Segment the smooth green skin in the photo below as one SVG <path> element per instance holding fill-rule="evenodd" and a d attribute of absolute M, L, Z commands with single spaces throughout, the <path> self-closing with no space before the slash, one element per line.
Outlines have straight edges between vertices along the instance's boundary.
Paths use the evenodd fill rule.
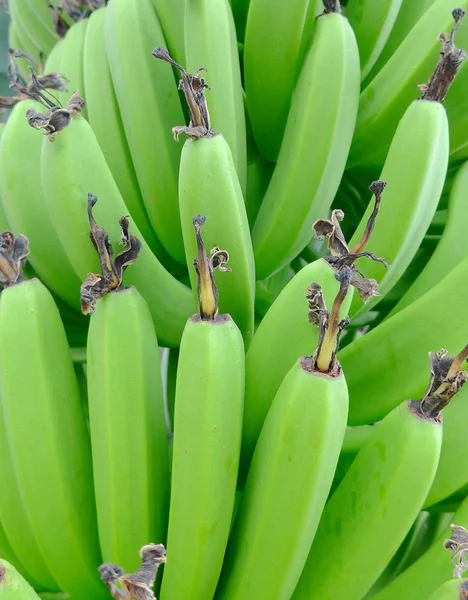
<path fill-rule="evenodd" d="M 61 73 L 67 78 L 67 92 L 53 92 L 54 96 L 60 101 L 63 106 L 66 106 L 70 98 L 74 92 L 78 92 L 78 95 L 85 100 L 85 105 L 83 110 L 83 114 L 87 119 L 87 110 L 85 93 L 83 55 L 86 32 L 87 31 L 88 19 L 84 19 L 72 25 L 66 34 L 61 45 L 60 53 L 60 62 L 58 70 Z"/>
<path fill-rule="evenodd" d="M 418 21 L 425 13 L 428 8 L 436 1 L 434 0 L 402 0 L 401 6 L 396 20 L 391 30 L 390 34 L 380 55 L 364 83 L 364 86 L 373 79 L 395 52 L 408 34 Z M 346 8 L 346 13 L 350 9 Z"/>
<path fill-rule="evenodd" d="M 168 3 L 167 0 L 152 0 L 153 6 L 161 25 L 162 30 L 167 43 L 170 54 L 175 61 L 182 65 L 185 65 L 184 29 L 183 25 L 185 8 L 185 0 L 172 0 Z"/>
<path fill-rule="evenodd" d="M 256 289 L 255 306 L 256 316 L 263 318 L 270 308 L 273 303 L 286 285 L 295 276 L 295 271 L 288 265 L 266 280 L 256 283 Z"/>
<path fill-rule="evenodd" d="M 183 264 L 185 259 L 178 204 L 177 187 L 181 145 L 174 142 L 171 127 L 184 125 L 185 121 L 180 98 L 173 72 L 165 63 L 152 57 L 152 50 L 157 46 L 166 46 L 166 42 L 150 0 L 113 0 L 106 8 L 106 46 L 114 87 L 135 169 L 149 220 L 159 240 L 172 257 Z"/>
<path fill-rule="evenodd" d="M 331 13 L 318 17 L 313 44 L 306 58 L 292 98 L 291 107 L 277 164 L 254 226 L 252 233 L 257 273 L 257 279 L 264 279 L 294 259 L 312 238 L 312 224 L 318 218 L 326 217 L 339 185 L 344 170 L 356 120 L 360 77 L 358 48 L 354 34 L 347 20 L 341 14 Z"/>
<path fill-rule="evenodd" d="M 184 39 L 188 72 L 195 73 L 201 66 L 208 70 L 202 75 L 212 90 L 207 91 L 206 96 L 213 130 L 222 134 L 231 150 L 242 191 L 246 190 L 247 167 L 246 126 L 242 84 L 234 20 L 228 0 L 186 0 L 185 4 Z"/>
<path fill-rule="evenodd" d="M 166 384 L 166 389 L 168 409 L 172 427 L 173 430 L 175 407 L 175 396 L 177 372 L 179 360 L 179 349 L 171 349 L 169 352 L 167 367 Z"/>
<path fill-rule="evenodd" d="M 45 135 L 42 142 L 41 170 L 43 187 L 51 216 L 61 240 L 72 264 L 79 277 L 84 280 L 90 272 L 100 273 L 97 254 L 89 238 L 89 226 L 87 214 L 87 193 L 93 193 L 99 198 L 93 212 L 98 224 L 108 232 L 115 254 L 118 250 L 120 239 L 119 219 L 129 213 L 107 165 L 91 127 L 83 117 L 76 117 L 68 127 L 57 136 L 52 143 Z M 130 228 L 132 234 L 142 240 L 142 247 L 137 261 L 126 275 L 126 285 L 135 285 L 148 303 L 161 345 L 170 347 L 179 345 L 182 332 L 188 315 L 193 314 L 194 304 L 193 297 L 189 290 L 168 273 L 150 250 L 131 217 Z"/>
<path fill-rule="evenodd" d="M 236 26 L 236 32 L 239 43 L 243 44 L 245 40 L 245 34 L 246 22 L 250 4 L 250 0 L 229 0 L 233 14 L 234 19 Z"/>
<path fill-rule="evenodd" d="M 65 46 L 64 37 L 63 39 L 58 40 L 48 56 L 44 66 L 44 73 L 58 72 L 61 73 L 61 64 L 63 52 Z M 60 100 L 60 98 L 65 99 L 65 103 L 69 98 L 71 93 L 67 92 L 65 93 L 53 91 L 55 97 Z M 67 84 L 68 91 L 70 89 Z M 81 92 L 84 93 L 84 90 Z"/>
<path fill-rule="evenodd" d="M 168 449 L 164 413 L 164 404 L 159 359 L 158 341 L 149 310 L 143 298 L 134 287 L 122 291 L 110 293 L 96 303 L 96 312 L 91 316 L 87 348 L 88 399 L 98 526 L 103 561 L 118 564 L 127 572 L 134 572 L 140 566 L 139 549 L 152 540 L 159 542 L 166 539 L 169 495 Z"/>
<path fill-rule="evenodd" d="M 387 319 L 406 307 L 429 291 L 468 255 L 468 236 L 466 236 L 466 223 L 468 219 L 468 205 L 466 201 L 466 196 L 468 188 L 468 162 L 461 167 L 456 176 L 449 197 L 448 218 L 440 240 L 437 245 L 435 250 L 425 267 L 416 280 L 390 314 Z"/>
<path fill-rule="evenodd" d="M 438 423 L 421 420 L 409 411 L 407 402 L 403 402 L 384 419 L 364 444 L 348 473 L 325 508 L 304 569 L 298 584 L 292 596 L 291 600 L 330 600 L 342 597 L 351 600 L 360 600 L 384 569 L 403 541 L 421 508 L 436 471 L 442 440 L 442 426 Z M 402 493 L 406 500 L 402 504 Z"/>
<path fill-rule="evenodd" d="M 12 1 L 9 5 L 9 9 L 11 21 L 15 30 L 14 38 L 9 40 L 11 46 L 16 50 L 22 50 L 32 58 L 37 68 L 39 61 L 39 50 L 38 48 L 31 38 L 24 25 L 21 18 L 18 13 L 16 3 Z M 28 79 L 30 74 L 28 65 L 25 60 L 20 60 L 18 63 L 19 68 L 24 77 Z M 14 39 L 15 35 L 17 39 Z"/>
<path fill-rule="evenodd" d="M 57 41 L 57 37 L 54 32 L 52 14 L 48 7 L 46 2 L 39 2 L 32 0 L 10 0 L 9 4 L 10 10 L 13 4 L 14 8 L 15 17 L 21 21 L 23 27 L 37 48 L 47 55 Z M 48 23 L 44 21 L 44 12 L 48 19 Z"/>
<path fill-rule="evenodd" d="M 385 46 L 399 13 L 403 0 L 385 0 L 378 2 L 374 0 L 352 0 L 346 9 L 345 13 L 356 35 L 359 50 L 361 65 L 361 80 L 365 79 L 378 59 L 380 54 Z"/>
<path fill-rule="evenodd" d="M 259 435 L 272 402 L 284 378 L 300 356 L 313 354 L 318 342 L 318 329 L 309 323 L 306 295 L 307 289 L 314 281 L 322 286 L 326 307 L 330 309 L 339 288 L 332 269 L 322 258 L 305 267 L 291 279 L 273 303 L 258 327 L 246 356 L 246 386 L 242 444 L 241 477 L 245 477 Z M 342 308 L 341 317 L 346 317 L 351 301 L 353 287 L 348 293 Z"/>
<path fill-rule="evenodd" d="M 440 586 L 453 577 L 454 567 L 450 560 L 450 554 L 444 547 L 444 543 L 451 535 L 451 529 L 449 525 L 421 557 L 379 593 L 374 596 L 372 600 L 399 600 L 406 598 L 413 600 L 425 600 Z M 462 503 L 452 518 L 451 523 L 468 528 L 468 497 Z"/>
<path fill-rule="evenodd" d="M 192 265 L 197 253 L 196 238 L 192 222 L 193 215 L 201 214 L 207 217 L 202 233 L 207 252 L 216 246 L 229 253 L 229 262 L 227 267 L 232 269 L 231 273 L 216 272 L 216 282 L 219 292 L 219 309 L 221 313 L 230 314 L 243 334 L 246 347 L 250 344 L 254 331 L 255 269 L 252 245 L 245 206 L 240 185 L 229 146 L 222 134 L 197 140 L 186 140 L 182 152 L 179 177 L 179 202 L 187 265 Z M 192 289 L 195 299 L 197 291 L 197 277 L 195 269 L 191 267 L 189 272 Z"/>
<path fill-rule="evenodd" d="M 0 230 L 5 231 L 11 229 L 7 219 L 4 208 L 3 209 L 2 193 L 1 186 L 2 182 L 0 179 Z M 0 123 L 0 153 L 1 151 L 1 141 L 4 134 L 5 128 L 5 124 Z M 2 161 L 0 158 L 0 173 L 3 166 L 4 158 Z"/>
<path fill-rule="evenodd" d="M 11 112 L 0 143 L 0 195 L 3 209 L 6 214 L 9 225 L 16 235 L 23 234 L 30 240 L 30 252 L 28 259 L 39 277 L 51 290 L 76 310 L 80 310 L 80 280 L 77 276 L 57 235 L 42 192 L 40 162 L 42 139 L 38 132 L 30 127 L 25 117 L 26 111 L 31 108 L 39 112 L 43 112 L 38 103 L 28 100 L 17 104 Z"/>
<path fill-rule="evenodd" d="M 12 564 L 3 559 L 0 559 L 0 600 L 39 600 L 39 597 L 31 586 L 15 568 Z"/>
<path fill-rule="evenodd" d="M 36 589 L 42 589 L 42 586 L 31 577 L 26 571 L 16 556 L 12 547 L 3 528 L 0 522 L 0 556 L 3 560 L 15 565 L 16 567 L 27 580 L 29 584 L 33 586 Z M 1 558 L 0 563 L 1 565 Z M 1 584 L 0 587 L 1 590 Z"/>
<path fill-rule="evenodd" d="M 105 33 L 106 10 L 103 8 L 93 12 L 88 20 L 83 52 L 84 72 L 84 89 L 89 122 L 92 127 L 108 165 L 123 197 L 127 207 L 151 249 L 157 256 L 163 258 L 165 254 L 164 250 L 151 227 L 142 198 L 130 153 L 119 108 L 115 94 L 106 52 Z"/>
<path fill-rule="evenodd" d="M 287 3 L 280 0 L 251 0 L 247 15 L 244 50 L 244 73 L 248 110 L 256 143 L 262 155 L 268 160 L 274 162 L 278 159 L 282 140 L 287 121 L 299 63 L 302 36 L 310 0 L 291 0 Z"/>
<path fill-rule="evenodd" d="M 18 485 L 34 536 L 44 559 L 60 589 L 72 595 L 105 598 L 108 592 L 101 584 L 97 570 L 101 560 L 97 533 L 90 444 L 78 386 L 65 334 L 58 310 L 49 291 L 37 278 L 8 288 L 0 295 L 0 395 L 8 441 Z"/>
<path fill-rule="evenodd" d="M 398 124 L 410 103 L 421 95 L 417 86 L 427 82 L 437 65 L 441 42 L 437 40 L 440 33 L 451 31 L 453 24 L 451 13 L 454 8 L 453 0 L 437 0 L 424 14 L 379 73 L 363 91 L 360 96 L 358 118 L 347 165 L 348 169 L 359 165 L 374 166 L 382 165 Z M 456 45 L 460 48 L 466 47 L 468 40 L 468 26 L 463 22 L 456 37 Z M 460 0 L 456 6 L 467 11 L 468 7 L 468 0 Z"/>
<path fill-rule="evenodd" d="M 347 379 L 350 396 L 349 425 L 363 425 L 378 421 L 403 400 L 407 398 L 422 398 L 427 386 L 428 352 L 444 348 L 453 356 L 465 345 L 468 338 L 468 322 L 464 318 L 468 288 L 468 256 L 436 286 L 421 298 L 346 347 L 338 355 Z"/>
<path fill-rule="evenodd" d="M 380 210 L 370 239 L 365 250 L 385 259 L 390 266 L 387 270 L 380 263 L 366 260 L 366 264 L 362 266 L 366 277 L 377 281 L 379 285 L 379 296 L 374 297 L 365 305 L 355 297 L 351 310 L 351 319 L 372 309 L 393 287 L 406 270 L 422 242 L 436 210 L 443 189 L 448 166 L 449 151 L 448 124 L 446 113 L 443 105 L 435 102 L 418 100 L 412 103 L 399 123 L 379 179 L 388 182 L 382 196 Z M 372 198 L 349 244 L 350 249 L 354 247 L 360 239 L 376 203 Z"/>
<path fill-rule="evenodd" d="M 443 585 L 430 596 L 428 600 L 465 600 L 468 596 L 468 579 L 454 579 L 444 583 Z"/>
<path fill-rule="evenodd" d="M 440 461 L 436 476 L 425 503 L 425 507 L 430 507 L 450 497 L 467 484 L 468 480 L 468 469 L 463 458 L 468 450 L 468 441 L 466 433 L 468 429 L 468 389 L 463 388 L 444 411 L 444 436 Z"/>
<path fill-rule="evenodd" d="M 203 322 L 196 316 L 188 320 L 181 343 L 176 388 L 171 498 L 167 549 L 167 562 L 164 568 L 161 596 L 164 600 L 206 600 L 213 597 L 220 573 L 227 544 L 235 498 L 242 425 L 244 385 L 244 348 L 241 333 L 229 315 L 222 315 L 217 322 Z"/>
<path fill-rule="evenodd" d="M 229 542 L 221 584 L 217 598 L 224 600 L 236 600 L 240 598 L 254 598 L 258 600 L 289 600 L 301 574 L 329 492 L 345 432 L 348 407 L 348 394 L 344 375 L 335 379 L 319 374 L 312 374 L 303 369 L 299 359 L 285 377 L 274 399 L 261 432 L 251 464 L 239 510 Z"/>

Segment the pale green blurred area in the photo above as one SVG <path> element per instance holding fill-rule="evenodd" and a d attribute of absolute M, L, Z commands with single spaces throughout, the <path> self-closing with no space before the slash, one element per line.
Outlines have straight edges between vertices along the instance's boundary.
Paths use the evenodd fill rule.
<path fill-rule="evenodd" d="M 9 16 L 2 10 L 0 2 L 0 95 L 9 95 L 8 83 L 5 75 L 7 62 L 8 36 L 8 28 Z"/>

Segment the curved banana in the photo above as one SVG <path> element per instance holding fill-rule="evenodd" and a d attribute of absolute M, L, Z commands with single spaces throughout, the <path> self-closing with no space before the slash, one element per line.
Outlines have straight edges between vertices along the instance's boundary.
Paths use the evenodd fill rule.
<path fill-rule="evenodd" d="M 468 161 L 457 172 L 449 197 L 448 218 L 441 237 L 429 261 L 406 293 L 390 313 L 390 317 L 402 310 L 429 291 L 448 273 L 468 255 L 468 241 L 465 232 L 465 224 L 468 217 L 468 209 L 466 201 L 466 196 L 468 189 Z"/>
<path fill-rule="evenodd" d="M 0 229 L 3 231 L 10 229 L 7 219 L 5 211 L 3 207 L 2 195 L 1 186 L 1 180 L 0 182 Z M 0 153 L 1 151 L 1 142 L 5 129 L 5 124 L 0 123 Z M 0 159 L 0 172 L 2 167 L 2 162 Z"/>
<path fill-rule="evenodd" d="M 313 355 L 300 357 L 289 371 L 278 389 L 264 423 L 254 453 L 228 547 L 220 586 L 216 597 L 224 600 L 236 600 L 240 598 L 254 598 L 258 600 L 289 600 L 301 574 L 329 492 L 345 432 L 348 408 L 348 394 L 344 375 L 335 357 L 336 347 L 343 324 L 339 319 L 339 314 L 350 285 L 347 270 L 338 272 L 340 279 L 340 287 L 331 311 L 327 313 L 321 286 L 313 282 L 307 291 L 310 321 L 319 327 L 319 344 Z M 333 343 L 335 350 L 330 357 L 327 345 Z"/>
<path fill-rule="evenodd" d="M 56 96 L 59 100 L 62 106 L 66 106 L 69 98 L 72 93 L 76 92 L 83 97 L 85 91 L 84 82 L 84 71 L 83 54 L 86 34 L 88 23 L 88 19 L 82 19 L 70 27 L 60 44 L 60 65 L 57 70 L 65 76 L 67 80 L 67 92 L 59 92 Z M 87 118 L 87 109 L 85 104 L 81 113 Z"/>
<path fill-rule="evenodd" d="M 452 0 L 436 0 L 423 15 L 379 73 L 362 92 L 359 101 L 359 109 L 354 136 L 347 164 L 348 169 L 359 165 L 376 166 L 382 165 L 399 121 L 417 94 L 418 85 L 428 80 L 439 55 L 439 33 L 452 30 L 454 18 L 451 13 L 455 7 Z M 458 46 L 462 48 L 468 46 L 468 24 L 462 22 L 457 39 Z M 468 11 L 468 0 L 461 0 L 456 4 L 461 10 Z M 454 88 L 460 86 L 465 89 L 463 76 Z"/>
<path fill-rule="evenodd" d="M 31 247 L 30 262 L 40 279 L 56 294 L 72 307 L 79 311 L 80 303 L 79 299 L 80 281 L 73 268 L 61 243 L 57 232 L 47 208 L 46 201 L 42 192 L 40 159 L 41 160 L 42 137 L 28 125 L 25 116 L 28 109 L 40 109 L 40 105 L 32 100 L 18 102 L 11 112 L 0 142 L 0 194 L 1 202 L 10 226 L 14 232 L 21 232 L 28 237 Z"/>
<path fill-rule="evenodd" d="M 160 596 L 166 600 L 206 600 L 213 597 L 221 569 L 233 514 L 241 438 L 244 386 L 244 347 L 241 332 L 228 314 L 218 314 L 217 293 L 213 271 L 215 267 L 228 259 L 227 253 L 218 248 L 208 257 L 201 236 L 204 217 L 197 215 L 193 219 L 198 245 L 198 257 L 194 265 L 199 274 L 199 312 L 188 320 L 181 342 L 176 387 L 172 475 L 167 552 L 167 558 Z"/>
<path fill-rule="evenodd" d="M 115 95 L 107 56 L 105 38 L 106 8 L 102 8 L 93 12 L 89 17 L 85 37 L 83 58 L 84 64 L 84 89 L 88 119 L 127 207 L 146 241 L 154 253 L 161 259 L 167 260 L 167 256 L 151 227 L 142 198 L 130 153 L 118 104 Z"/>
<path fill-rule="evenodd" d="M 150 0 L 113 0 L 106 8 L 106 46 L 114 86 L 133 162 L 149 220 L 159 240 L 170 255 L 184 265 L 185 259 L 177 196 L 177 184 L 181 147 L 173 142 L 170 129 L 178 123 L 183 123 L 183 112 L 172 70 L 152 59 L 151 52 L 155 45 L 165 46 L 165 41 L 157 18 Z"/>
<path fill-rule="evenodd" d="M 454 579 L 446 582 L 431 595 L 428 600 L 464 600 L 468 595 L 468 579 Z"/>
<path fill-rule="evenodd" d="M 244 56 L 244 71 L 246 95 L 249 115 L 256 143 L 262 155 L 268 160 L 273 162 L 277 160 L 287 121 L 295 83 L 300 66 L 299 62 L 302 36 L 310 0 L 294 0 L 286 3 L 280 0 L 250 0 L 245 31 Z"/>
<path fill-rule="evenodd" d="M 340 12 L 338 0 L 327 0 L 328 11 L 319 16 L 312 46 L 305 60 L 294 94 L 277 164 L 252 231 L 257 275 L 258 280 L 264 279 L 291 261 L 305 247 L 312 237 L 311 227 L 314 221 L 327 213 L 337 190 L 343 173 L 354 129 L 358 102 L 360 74 L 358 49 L 354 34 L 347 20 Z"/>
<path fill-rule="evenodd" d="M 28 32 L 31 38 L 44 56 L 47 56 L 59 38 L 55 33 L 52 13 L 47 2 L 43 2 L 35 0 L 10 0 L 10 5 L 14 3 L 24 26 Z"/>
<path fill-rule="evenodd" d="M 96 219 L 110 229 L 115 222 L 128 212 L 89 123 L 80 115 L 78 106 L 73 117 L 66 110 L 59 114 L 68 114 L 68 126 L 57 134 L 53 142 L 45 136 L 42 142 L 41 168 L 43 189 L 52 219 L 69 258 L 78 276 L 84 279 L 88 273 L 96 271 L 98 263 L 93 247 L 89 242 L 89 228 L 87 216 L 87 193 L 95 194 L 100 200 L 96 208 Z M 193 312 L 193 298 L 189 290 L 170 275 L 151 252 L 144 242 L 138 262 L 128 275 L 128 284 L 136 287 L 147 301 L 162 345 L 178 346 L 187 315 Z M 131 227 L 137 237 L 142 237 L 130 217 Z M 118 236 L 110 234 L 111 242 L 118 242 Z"/>
<path fill-rule="evenodd" d="M 151 539 L 165 539 L 169 498 L 168 449 L 159 358 L 158 342 L 148 306 L 135 287 L 123 288 L 121 273 L 119 287 L 97 300 L 95 310 L 91 316 L 87 344 L 87 370 L 89 415 L 98 528 L 103 560 L 121 565 L 128 572 L 138 569 L 138 550 Z M 128 242 L 121 254 L 112 259 L 108 249 L 102 243 L 102 235 L 108 234 L 96 224 L 92 215 L 92 204 L 95 200 L 91 196 L 89 210 L 91 236 L 102 264 L 108 263 L 115 269 L 125 256 L 125 266 L 135 260 L 140 246 L 137 239 L 128 235 L 128 224 L 121 218 L 121 226 Z M 82 303 L 87 299 L 82 292 Z"/>
<path fill-rule="evenodd" d="M 458 317 L 465 312 L 465 299 L 468 292 L 468 256 L 431 290 L 409 306 L 350 344 L 339 353 L 339 359 L 346 374 L 350 397 L 349 418 L 348 425 L 363 425 L 378 421 L 402 401 L 406 398 L 422 396 L 426 385 L 424 374 L 427 348 L 445 347 L 452 352 L 468 338 L 468 323 Z"/>
<path fill-rule="evenodd" d="M 170 52 L 177 62 L 185 65 L 186 61 L 184 35 L 184 26 L 185 0 L 173 0 L 169 3 L 164 0 L 152 0 L 153 7 L 161 24 L 161 27 Z"/>
<path fill-rule="evenodd" d="M 387 182 L 380 212 L 371 238 L 366 249 L 378 256 L 384 257 L 391 267 L 386 271 L 376 263 L 366 264 L 366 276 L 376 279 L 379 284 L 379 296 L 374 298 L 363 307 L 361 303 L 354 302 L 350 312 L 351 318 L 356 318 L 362 313 L 372 309 L 393 287 L 406 270 L 421 244 L 436 210 L 443 189 L 448 166 L 449 154 L 449 128 L 446 114 L 441 98 L 415 100 L 406 111 L 399 123 L 391 144 L 380 178 Z M 368 219 L 373 210 L 373 202 L 371 200 L 350 242 L 350 247 L 354 248 L 358 243 L 366 227 Z"/>
<path fill-rule="evenodd" d="M 414 600 L 427 600 L 431 593 L 453 577 L 454 571 L 454 566 L 449 559 L 446 543 L 453 531 L 449 526 L 417 561 L 412 564 L 387 586 L 373 597 L 372 600 L 399 600 L 403 598 Z M 454 514 L 451 522 L 463 527 L 468 528 L 468 498 L 466 498 Z"/>
<path fill-rule="evenodd" d="M 442 442 L 442 424 L 441 411 L 468 379 L 468 372 L 460 369 L 468 354 L 468 345 L 455 357 L 448 357 L 445 350 L 430 354 L 431 376 L 428 389 L 421 401 L 404 401 L 386 416 L 365 442 L 348 472 L 325 508 L 304 569 L 298 584 L 292 596 L 292 600 L 329 600 L 345 596 L 351 600 L 360 600 L 376 580 L 405 538 L 419 512 L 435 476 Z M 403 493 L 405 498 L 404 506 L 401 501 Z"/>
<path fill-rule="evenodd" d="M 187 70 L 194 73 L 201 67 L 207 70 L 206 79 L 210 87 L 209 96 L 210 115 L 214 131 L 221 133 L 231 149 L 233 159 L 242 190 L 246 189 L 247 168 L 246 129 L 244 103 L 235 27 L 231 8 L 227 0 L 186 0 L 185 9 L 184 36 Z M 233 248 L 231 248 L 232 256 L 236 256 Z"/>
<path fill-rule="evenodd" d="M 39 600 L 39 597 L 31 586 L 21 575 L 12 564 L 11 564 L 4 559 L 0 559 L 0 600 Z"/>
<path fill-rule="evenodd" d="M 231 257 L 230 262 L 232 273 L 219 275 L 217 284 L 220 292 L 220 310 L 230 315 L 242 332 L 245 345 L 249 346 L 254 330 L 255 270 L 252 245 L 244 200 L 229 146 L 223 135 L 212 132 L 203 91 L 204 80 L 190 74 L 172 60 L 166 49 L 157 47 L 153 52 L 155 58 L 165 61 L 179 69 L 182 76 L 182 84 L 190 112 L 190 127 L 179 126 L 174 128 L 175 140 L 183 132 L 187 137 L 182 152 L 179 176 L 179 205 L 187 264 L 191 263 L 192 257 L 198 252 L 193 234 L 192 216 L 202 212 L 208 220 L 204 228 L 205 241 L 210 248 L 216 246 L 229 248 Z M 207 115 L 207 121 L 199 125 L 197 121 L 199 108 L 197 103 L 202 103 Z M 190 277 L 193 293 L 197 295 L 197 274 L 191 268 Z M 200 86 L 200 90 L 195 95 L 196 86 Z"/>
<path fill-rule="evenodd" d="M 78 387 L 65 334 L 58 310 L 50 293 L 38 279 L 22 280 L 21 265 L 25 260 L 28 250 L 28 240 L 22 236 L 15 239 L 8 231 L 2 235 L 2 275 L 8 286 L 0 294 L 0 397 L 6 434 L 16 481 L 32 533 L 47 566 L 61 590 L 77 597 L 81 594 L 98 599 L 105 597 L 97 572 L 100 559 L 96 522 L 90 444 Z"/>
<path fill-rule="evenodd" d="M 365 80 L 385 46 L 399 13 L 403 0 L 385 0 L 376 3 L 374 0 L 353 0 L 346 8 L 345 13 L 356 35 L 360 55 L 361 67 L 361 80 Z"/>
<path fill-rule="evenodd" d="M 12 2 L 9 7 L 11 22 L 10 26 L 13 25 L 15 33 L 17 39 L 10 39 L 10 46 L 15 50 L 20 50 L 26 53 L 33 61 L 36 67 L 38 67 L 40 63 L 40 52 L 38 48 L 31 38 L 24 25 L 18 13 L 16 4 Z M 28 79 L 30 74 L 26 66 L 21 65 L 21 71 L 24 78 Z M 16 41 L 19 45 L 19 48 L 12 43 Z"/>

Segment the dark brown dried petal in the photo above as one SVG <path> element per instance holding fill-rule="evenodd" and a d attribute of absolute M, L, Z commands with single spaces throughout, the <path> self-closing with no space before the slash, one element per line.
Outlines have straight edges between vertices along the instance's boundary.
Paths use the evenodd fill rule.
<path fill-rule="evenodd" d="M 7 287 L 16 283 L 24 279 L 22 271 L 29 253 L 29 240 L 23 235 L 19 235 L 16 239 L 11 231 L 6 231 L 0 234 L 0 287 Z"/>
<path fill-rule="evenodd" d="M 316 238 L 321 241 L 324 237 L 328 237 L 327 247 L 332 257 L 345 255 L 349 253 L 348 247 L 339 223 L 344 219 L 344 213 L 340 210 L 333 210 L 330 219 L 320 219 L 315 222 L 312 227 Z"/>
<path fill-rule="evenodd" d="M 455 567 L 453 576 L 456 578 L 461 578 L 464 572 L 467 568 L 467 561 L 466 556 L 468 552 L 468 531 L 463 527 L 451 525 L 452 530 L 452 534 L 450 538 L 444 542 L 444 548 L 452 552 L 451 560 Z"/>

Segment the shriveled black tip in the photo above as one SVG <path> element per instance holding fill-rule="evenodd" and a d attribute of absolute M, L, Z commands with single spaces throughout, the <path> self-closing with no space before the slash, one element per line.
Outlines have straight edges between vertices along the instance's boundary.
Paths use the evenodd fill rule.
<path fill-rule="evenodd" d="M 369 190 L 375 195 L 382 195 L 383 192 L 388 182 L 380 180 L 376 181 L 372 182 L 370 186 L 369 185 Z"/>
<path fill-rule="evenodd" d="M 98 200 L 97 196 L 89 192 L 88 193 L 87 197 L 88 199 L 88 208 L 93 208 L 97 202 Z"/>
<path fill-rule="evenodd" d="M 164 60 L 169 60 L 170 56 L 167 49 L 163 47 L 157 47 L 152 51 L 152 55 L 156 58 Z"/>
<path fill-rule="evenodd" d="M 455 21 L 459 21 L 460 20 L 464 17 L 466 13 L 465 12 L 462 8 L 457 8 L 452 11 L 452 16 Z"/>
<path fill-rule="evenodd" d="M 202 214 L 197 214 L 192 218 L 192 222 L 195 227 L 196 228 L 200 228 L 205 224 L 206 220 L 206 216 L 200 215 Z"/>

